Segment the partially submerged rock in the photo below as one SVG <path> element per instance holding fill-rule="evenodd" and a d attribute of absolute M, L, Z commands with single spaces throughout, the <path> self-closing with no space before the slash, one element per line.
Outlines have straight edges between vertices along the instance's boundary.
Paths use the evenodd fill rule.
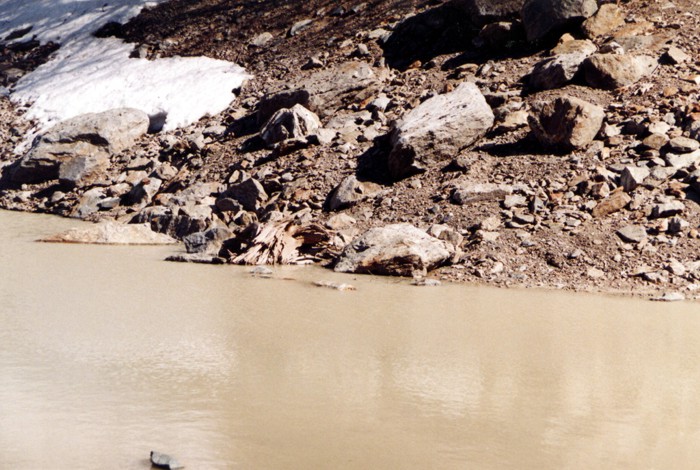
<path fill-rule="evenodd" d="M 336 272 L 345 272 L 405 276 L 424 275 L 429 271 L 450 262 L 455 253 L 455 249 L 452 244 L 438 239 L 409 224 L 395 224 L 371 229 L 352 241 L 341 254 L 335 267 Z"/>
<path fill-rule="evenodd" d="M 180 464 L 176 459 L 166 454 L 163 454 L 155 451 L 151 451 L 150 455 L 150 459 L 151 463 L 154 467 L 169 470 L 174 470 L 184 468 L 184 465 Z"/>
<path fill-rule="evenodd" d="M 153 232 L 148 224 L 124 224 L 116 222 L 103 222 L 84 228 L 73 228 L 61 233 L 38 240 L 42 242 L 65 243 L 100 244 L 125 245 L 164 245 L 177 243 L 176 240 L 165 234 Z"/>
<path fill-rule="evenodd" d="M 391 135 L 392 150 L 388 158 L 389 171 L 394 179 L 400 179 L 425 171 L 432 162 L 451 158 L 462 149 L 472 145 L 492 127 L 494 122 L 494 114 L 478 87 L 474 83 L 466 82 L 460 85 L 452 92 L 430 98 L 408 113 L 396 125 Z"/>

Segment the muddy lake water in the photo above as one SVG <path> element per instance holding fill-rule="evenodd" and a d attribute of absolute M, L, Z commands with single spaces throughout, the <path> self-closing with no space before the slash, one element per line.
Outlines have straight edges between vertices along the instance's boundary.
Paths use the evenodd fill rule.
<path fill-rule="evenodd" d="M 36 238 L 79 224 L 72 220 L 0 211 L 0 468 L 15 469 L 147 469 L 150 450 L 172 453 L 189 469 L 476 469 L 697 468 L 700 452 L 700 308 L 696 303 L 663 304 L 634 299 L 534 290 L 508 290 L 447 284 L 437 287 L 416 287 L 397 279 L 339 275 L 313 267 L 274 268 L 271 280 L 250 275 L 249 268 L 168 263 L 163 258 L 179 248 L 70 245 L 35 243 Z M 352 283 L 358 290 L 341 292 L 312 285 L 319 280 Z"/>

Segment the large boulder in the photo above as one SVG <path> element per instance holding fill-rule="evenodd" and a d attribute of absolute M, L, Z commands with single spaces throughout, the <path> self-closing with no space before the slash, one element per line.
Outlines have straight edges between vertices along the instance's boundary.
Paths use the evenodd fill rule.
<path fill-rule="evenodd" d="M 452 92 L 430 98 L 408 113 L 395 126 L 391 135 L 392 150 L 388 158 L 389 171 L 394 179 L 399 179 L 425 171 L 430 164 L 445 159 L 450 159 L 461 150 L 473 144 L 493 126 L 494 114 L 478 87 L 469 81 L 460 85 Z"/>
<path fill-rule="evenodd" d="M 127 148 L 148 131 L 149 121 L 148 115 L 142 111 L 130 108 L 120 108 L 98 113 L 83 114 L 59 123 L 37 138 L 29 151 L 11 170 L 10 177 L 16 183 L 38 183 L 59 178 L 60 167 L 65 164 L 71 167 L 64 170 L 65 180 L 72 185 L 87 185 L 97 176 L 95 169 L 105 167 L 110 156 Z M 72 164 L 75 158 L 85 158 L 82 163 Z"/>
<path fill-rule="evenodd" d="M 552 101 L 538 102 L 533 105 L 529 121 L 531 129 L 538 140 L 546 146 L 566 150 L 579 149 L 587 147 L 597 135 L 602 126 L 605 115 L 604 109 L 600 107 L 577 98 L 566 96 L 561 96 Z"/>
<path fill-rule="evenodd" d="M 572 24 L 580 23 L 594 14 L 598 9 L 597 0 L 525 0 L 521 14 L 527 37 L 531 41 L 537 41 L 558 33 Z"/>
<path fill-rule="evenodd" d="M 428 271 L 450 262 L 455 253 L 455 247 L 450 243 L 440 240 L 409 224 L 396 224 L 383 227 L 373 228 L 358 237 L 345 247 L 336 264 L 335 271 L 340 272 L 346 272 L 404 276 L 425 275 Z"/>
<path fill-rule="evenodd" d="M 658 60 L 647 56 L 623 55 L 610 53 L 608 54 L 595 54 L 589 57 L 584 61 L 583 65 L 586 81 L 589 85 L 595 88 L 606 89 L 613 89 L 628 86 L 651 74 L 658 65 Z"/>

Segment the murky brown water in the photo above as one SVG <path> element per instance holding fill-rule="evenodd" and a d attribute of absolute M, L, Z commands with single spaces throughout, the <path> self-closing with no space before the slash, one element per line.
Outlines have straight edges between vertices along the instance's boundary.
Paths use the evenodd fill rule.
<path fill-rule="evenodd" d="M 76 223 L 66 220 L 0 212 L 0 469 L 146 468 L 150 449 L 173 453 L 191 469 L 482 469 L 697 468 L 700 457 L 700 307 L 696 304 L 668 304 L 551 292 L 497 290 L 459 286 L 415 288 L 390 279 L 348 278 L 312 268 L 278 270 L 276 275 L 296 280 L 252 279 L 246 269 L 161 263 L 166 249 L 37 244 L 30 240 Z M 319 279 L 352 280 L 357 292 L 338 292 L 309 285 Z"/>

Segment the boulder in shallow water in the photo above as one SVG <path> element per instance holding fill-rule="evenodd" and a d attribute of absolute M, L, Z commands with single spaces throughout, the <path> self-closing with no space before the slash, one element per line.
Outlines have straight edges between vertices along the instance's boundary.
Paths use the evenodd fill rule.
<path fill-rule="evenodd" d="M 150 456 L 150 461 L 154 467 L 163 469 L 172 470 L 184 468 L 185 467 L 181 464 L 174 458 L 166 454 L 163 454 L 155 451 L 151 451 Z"/>
<path fill-rule="evenodd" d="M 416 227 L 409 224 L 396 224 L 383 227 L 372 228 L 351 242 L 344 250 L 340 256 L 335 267 L 335 271 L 344 272 L 406 276 L 425 275 L 428 271 L 448 263 L 455 254 L 455 247 L 451 244 L 431 236 Z"/>

